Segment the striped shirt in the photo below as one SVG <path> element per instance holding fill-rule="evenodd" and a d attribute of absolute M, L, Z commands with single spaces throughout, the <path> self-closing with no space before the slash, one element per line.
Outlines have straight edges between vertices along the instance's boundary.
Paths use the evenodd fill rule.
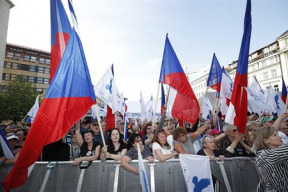
<path fill-rule="evenodd" d="M 260 177 L 260 183 L 258 184 L 257 191 L 280 191 L 288 191 L 288 144 L 286 144 L 274 149 L 268 149 L 262 150 L 257 152 L 256 162 L 256 166 Z"/>

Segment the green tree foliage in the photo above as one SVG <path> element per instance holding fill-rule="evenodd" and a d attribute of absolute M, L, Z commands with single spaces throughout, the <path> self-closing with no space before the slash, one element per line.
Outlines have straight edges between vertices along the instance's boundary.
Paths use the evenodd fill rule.
<path fill-rule="evenodd" d="M 7 87 L 6 91 L 1 93 L 0 96 L 0 121 L 7 120 L 13 120 L 14 122 L 21 121 L 26 115 L 30 109 L 34 104 L 36 97 L 38 93 L 35 91 L 33 89 L 30 82 L 27 82 L 26 78 L 22 76 L 16 76 L 14 81 L 11 81 Z"/>

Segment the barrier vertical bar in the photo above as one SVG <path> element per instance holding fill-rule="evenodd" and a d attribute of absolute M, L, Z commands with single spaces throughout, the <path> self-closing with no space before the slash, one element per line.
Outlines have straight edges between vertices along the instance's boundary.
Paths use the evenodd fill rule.
<path fill-rule="evenodd" d="M 47 166 L 47 170 L 43 181 L 40 189 L 40 192 L 44 192 L 45 189 L 50 175 L 51 171 L 58 163 L 59 162 L 48 162 Z"/>
<path fill-rule="evenodd" d="M 114 183 L 113 192 L 117 192 L 118 190 L 119 175 L 119 172 L 120 164 L 115 164 L 117 165 L 113 165 L 115 166 L 115 170 Z"/>
<path fill-rule="evenodd" d="M 221 172 L 223 177 L 226 188 L 228 192 L 232 192 L 229 182 L 227 176 L 224 166 L 223 167 L 224 161 L 220 160 L 222 161 L 218 160 L 216 160 L 217 163 L 220 167 Z"/>
<path fill-rule="evenodd" d="M 155 192 L 155 163 L 151 163 L 149 164 L 150 168 L 150 172 L 151 186 L 151 192 Z"/>
<path fill-rule="evenodd" d="M 76 192 L 80 192 L 81 190 L 83 180 L 85 172 L 85 171 L 92 163 L 92 161 L 83 161 L 79 167 L 81 169 L 80 176 L 78 181 L 77 188 Z"/>

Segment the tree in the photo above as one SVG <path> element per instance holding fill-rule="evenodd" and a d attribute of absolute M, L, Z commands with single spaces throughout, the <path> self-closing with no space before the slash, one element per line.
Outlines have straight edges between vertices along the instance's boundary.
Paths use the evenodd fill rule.
<path fill-rule="evenodd" d="M 3 110 L 0 110 L 0 121 L 5 120 L 12 120 L 16 123 L 18 121 L 22 120 L 26 115 L 35 102 L 35 99 L 38 93 L 32 89 L 32 83 L 28 82 L 27 83 L 26 77 L 22 76 L 16 76 L 14 81 L 11 81 L 7 87 L 6 91 L 0 94 L 0 106 Z"/>

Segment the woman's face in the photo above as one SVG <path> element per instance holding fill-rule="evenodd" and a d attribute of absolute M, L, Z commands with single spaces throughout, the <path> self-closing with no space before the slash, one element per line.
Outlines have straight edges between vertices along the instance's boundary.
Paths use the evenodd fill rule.
<path fill-rule="evenodd" d="M 214 150 L 215 148 L 215 144 L 211 138 L 207 137 L 206 139 L 205 137 L 204 146 L 205 148 L 209 150 Z"/>
<path fill-rule="evenodd" d="M 119 142 L 120 136 L 118 131 L 117 130 L 113 130 L 111 134 L 111 138 L 112 142 Z"/>
<path fill-rule="evenodd" d="M 267 144 L 270 149 L 278 148 L 279 147 L 283 145 L 283 140 L 282 142 L 280 135 L 279 137 L 276 131 L 274 131 L 274 132 L 269 138 L 265 140 L 266 145 Z"/>
<path fill-rule="evenodd" d="M 16 133 L 17 137 L 18 135 L 19 141 L 23 141 L 24 139 L 24 131 L 20 130 L 21 131 L 17 131 Z"/>
<path fill-rule="evenodd" d="M 162 147 L 163 146 L 165 145 L 167 140 L 166 136 L 164 132 L 162 132 L 158 134 L 158 140 Z"/>
<path fill-rule="evenodd" d="M 187 136 L 182 134 L 180 134 L 177 139 L 179 141 L 184 143 L 185 141 L 186 143 L 187 137 Z"/>
<path fill-rule="evenodd" d="M 254 141 L 254 133 L 251 131 L 248 132 L 249 141 L 252 142 Z"/>
<path fill-rule="evenodd" d="M 90 132 L 84 134 L 84 140 L 87 144 L 88 143 L 93 141 L 93 138 L 92 133 L 88 133 Z"/>

